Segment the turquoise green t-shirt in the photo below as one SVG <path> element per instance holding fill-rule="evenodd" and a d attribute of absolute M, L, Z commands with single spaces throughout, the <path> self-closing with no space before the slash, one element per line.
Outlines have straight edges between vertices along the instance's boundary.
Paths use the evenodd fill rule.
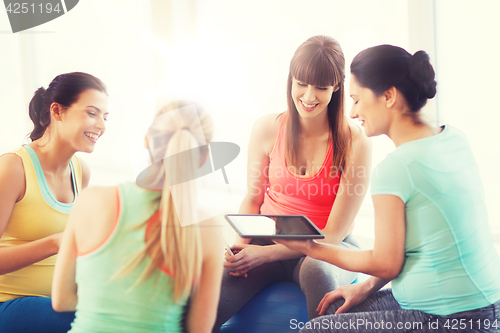
<path fill-rule="evenodd" d="M 372 176 L 371 187 L 372 195 L 392 195 L 400 197 L 405 204 L 406 228 L 405 261 L 400 275 L 392 282 L 393 294 L 403 309 L 418 310 L 438 315 L 445 315 L 484 307 L 500 300 L 500 260 L 494 247 L 489 228 L 483 189 L 477 165 L 469 144 L 464 134 L 456 128 L 446 125 L 441 133 L 434 136 L 405 143 L 400 146 L 375 168 Z"/>
<path fill-rule="evenodd" d="M 118 278 L 112 279 L 115 274 L 129 262 L 131 258 L 145 246 L 145 226 L 137 228 L 140 224 L 148 219 L 157 211 L 160 192 L 148 191 L 142 189 L 131 183 L 119 185 L 120 202 L 119 217 L 116 227 L 110 237 L 103 245 L 93 252 L 77 257 L 76 280 L 78 287 L 78 300 L 76 317 L 72 325 L 71 333 L 124 332 L 145 333 L 168 332 L 182 332 L 181 325 L 185 300 L 180 304 L 174 303 L 172 299 L 173 289 L 173 279 L 168 275 L 157 269 L 155 274 L 145 282 L 131 289 L 144 269 L 148 260 L 144 260 L 133 272 Z"/>

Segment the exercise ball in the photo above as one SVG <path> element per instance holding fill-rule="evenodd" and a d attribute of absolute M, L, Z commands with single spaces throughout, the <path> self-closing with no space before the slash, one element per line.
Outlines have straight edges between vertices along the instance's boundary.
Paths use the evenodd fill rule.
<path fill-rule="evenodd" d="M 308 316 L 305 296 L 298 285 L 292 282 L 278 282 L 268 286 L 255 295 L 252 299 L 221 327 L 221 333 L 271 333 L 298 332 L 297 324 L 301 323 L 300 327 L 308 321 Z"/>

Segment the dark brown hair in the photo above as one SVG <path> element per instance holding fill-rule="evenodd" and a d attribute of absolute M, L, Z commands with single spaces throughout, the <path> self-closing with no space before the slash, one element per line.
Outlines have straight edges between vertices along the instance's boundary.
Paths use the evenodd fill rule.
<path fill-rule="evenodd" d="M 41 87 L 37 89 L 29 105 L 29 115 L 34 125 L 34 129 L 30 134 L 30 139 L 34 141 L 42 137 L 51 121 L 50 112 L 50 107 L 53 103 L 57 103 L 66 108 L 70 107 L 76 101 L 81 93 L 88 89 L 94 89 L 107 94 L 106 86 L 101 80 L 89 74 L 80 72 L 74 72 L 59 75 L 52 80 L 47 89 Z"/>
<path fill-rule="evenodd" d="M 333 154 L 332 167 L 341 170 L 345 165 L 351 139 L 350 129 L 344 115 L 344 95 L 345 61 L 343 53 L 339 43 L 333 38 L 326 36 L 313 36 L 299 46 L 291 60 L 288 79 L 287 96 L 288 107 L 286 125 L 286 149 L 287 159 L 292 165 L 297 166 L 297 155 L 299 144 L 299 138 L 297 134 L 300 133 L 299 115 L 292 97 L 292 79 L 294 78 L 302 82 L 319 87 L 334 86 L 338 85 L 339 89 L 334 93 L 327 107 L 328 120 L 333 144 Z"/>
<path fill-rule="evenodd" d="M 411 112 L 409 114 L 416 123 L 421 123 L 418 112 L 426 103 L 428 99 L 433 98 L 436 93 L 436 88 L 435 73 L 430 63 L 428 54 L 423 51 L 419 51 L 412 55 L 405 50 L 399 47 L 390 45 L 379 45 L 361 51 L 353 60 L 351 67 L 351 73 L 355 76 L 357 81 L 360 85 L 373 91 L 375 95 L 379 96 L 389 88 L 394 87 L 402 93 L 406 101 Z"/>

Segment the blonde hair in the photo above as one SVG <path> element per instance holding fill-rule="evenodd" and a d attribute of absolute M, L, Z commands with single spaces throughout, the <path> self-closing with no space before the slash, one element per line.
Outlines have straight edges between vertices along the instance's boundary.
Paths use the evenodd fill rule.
<path fill-rule="evenodd" d="M 149 147 L 148 139 L 152 139 L 156 142 L 160 141 L 164 150 L 166 158 L 162 160 L 162 173 L 157 176 L 165 179 L 158 210 L 161 214 L 155 214 L 156 218 L 149 227 L 145 247 L 117 274 L 130 273 L 147 257 L 151 258 L 133 287 L 149 279 L 158 268 L 163 267 L 170 272 L 174 281 L 174 301 L 179 302 L 184 298 L 190 295 L 199 282 L 202 264 L 201 240 L 198 226 L 191 224 L 197 222 L 196 197 L 196 185 L 192 182 L 182 182 L 171 187 L 167 186 L 169 180 L 175 185 L 175 179 L 194 179 L 200 164 L 200 156 L 209 150 L 206 145 L 212 139 L 213 127 L 210 116 L 197 105 L 183 101 L 176 101 L 165 106 L 158 112 L 157 117 L 168 113 L 167 120 L 150 127 L 146 141 Z M 182 108 L 195 106 L 196 112 L 172 112 Z M 178 154 L 190 150 L 193 154 Z M 142 223 L 139 227 L 145 226 L 150 220 Z M 181 158 L 167 158 L 174 155 Z"/>

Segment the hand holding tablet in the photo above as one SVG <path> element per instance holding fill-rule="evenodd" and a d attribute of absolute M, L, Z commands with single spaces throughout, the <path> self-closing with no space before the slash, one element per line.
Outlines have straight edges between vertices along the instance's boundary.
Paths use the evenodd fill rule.
<path fill-rule="evenodd" d="M 270 239 L 293 239 L 298 240 L 317 239 L 321 239 L 325 237 L 323 233 L 305 216 L 299 215 L 259 215 L 237 214 L 226 214 L 225 217 L 241 238 Z"/>

